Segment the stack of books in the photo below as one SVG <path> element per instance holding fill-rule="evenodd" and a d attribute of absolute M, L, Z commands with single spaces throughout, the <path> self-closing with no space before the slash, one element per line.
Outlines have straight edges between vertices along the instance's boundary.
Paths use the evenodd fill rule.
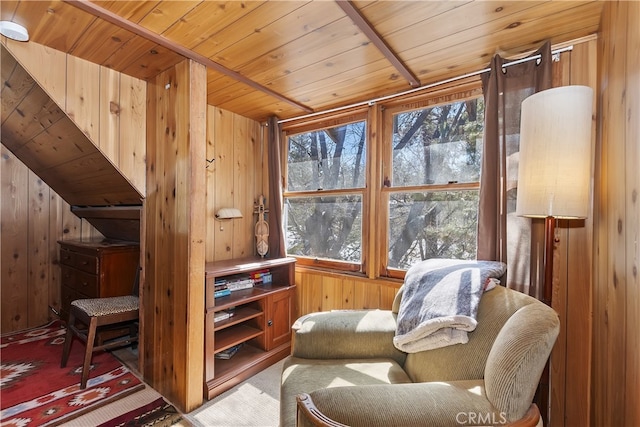
<path fill-rule="evenodd" d="M 256 285 L 261 284 L 268 284 L 272 282 L 272 276 L 269 270 L 266 269 L 257 271 L 251 273 L 251 277 Z"/>
<path fill-rule="evenodd" d="M 269 270 L 259 270 L 248 275 L 246 274 L 229 276 L 222 278 L 215 279 L 214 297 L 216 298 L 229 295 L 234 291 L 252 288 L 256 284 L 262 284 L 271 283 L 272 278 Z"/>

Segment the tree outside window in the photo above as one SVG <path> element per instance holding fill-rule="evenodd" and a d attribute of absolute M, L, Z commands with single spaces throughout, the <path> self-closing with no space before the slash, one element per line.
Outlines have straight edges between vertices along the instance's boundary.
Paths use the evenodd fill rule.
<path fill-rule="evenodd" d="M 330 128 L 291 135 L 288 135 L 287 182 L 284 204 L 284 220 L 285 224 L 287 253 L 291 255 L 306 257 L 316 260 L 330 260 L 345 263 L 345 268 L 352 270 L 359 269 L 362 257 L 362 230 L 363 196 L 365 184 L 366 134 L 366 121 L 359 121 Z"/>
<path fill-rule="evenodd" d="M 296 124 L 284 129 L 287 147 L 284 213 L 286 253 L 297 257 L 299 264 L 365 273 L 370 277 L 385 276 L 402 279 L 406 270 L 418 261 L 431 258 L 475 259 L 484 113 L 484 104 L 479 87 L 475 85 L 459 89 L 455 88 L 390 105 L 369 106 L 369 118 L 381 111 L 378 129 L 368 129 L 367 113 L 360 112 L 340 117 L 324 118 L 315 123 Z M 380 146 L 370 147 L 368 139 L 374 134 L 379 136 L 372 139 Z"/>
<path fill-rule="evenodd" d="M 405 270 L 418 261 L 430 258 L 474 259 L 476 255 L 477 213 L 484 113 L 483 98 L 476 98 L 418 110 L 392 113 L 391 149 L 390 160 L 393 180 L 385 179 L 387 197 L 381 198 L 388 207 L 388 251 L 387 268 Z"/>

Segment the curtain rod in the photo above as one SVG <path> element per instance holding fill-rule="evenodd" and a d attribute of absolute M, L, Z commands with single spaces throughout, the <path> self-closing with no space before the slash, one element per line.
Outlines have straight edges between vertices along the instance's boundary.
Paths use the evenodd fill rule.
<path fill-rule="evenodd" d="M 477 71 L 454 77 L 402 92 L 352 104 L 323 111 L 308 114 L 288 119 L 279 120 L 278 124 L 312 117 L 340 111 L 365 105 L 371 106 L 379 102 L 403 96 L 445 84 L 482 74 L 491 71 L 490 67 Z M 504 68 L 533 60 L 537 60 L 541 58 L 540 54 L 502 64 L 502 68 Z M 551 52 L 554 56 L 573 49 L 573 44 L 567 47 L 556 49 Z"/>

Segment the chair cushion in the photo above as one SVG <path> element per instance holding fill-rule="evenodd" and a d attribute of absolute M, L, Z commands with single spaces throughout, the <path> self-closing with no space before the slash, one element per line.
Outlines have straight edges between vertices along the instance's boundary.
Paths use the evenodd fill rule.
<path fill-rule="evenodd" d="M 328 360 L 312 359 L 306 359 L 289 356 L 285 361 L 281 380 L 280 411 L 281 419 L 280 423 L 282 427 L 295 427 L 296 401 L 296 395 L 305 392 L 310 392 L 318 389 L 351 386 L 383 384 L 410 383 L 410 380 L 399 364 L 392 359 L 332 359 Z"/>
<path fill-rule="evenodd" d="M 127 312 L 132 311 L 137 311 L 139 307 L 139 300 L 137 296 L 129 295 L 125 296 L 85 299 L 80 299 L 72 301 L 71 306 L 74 306 L 81 310 L 89 316 L 92 317 L 102 316 Z"/>
<path fill-rule="evenodd" d="M 396 329 L 396 315 L 387 310 L 340 310 L 328 312 L 320 312 L 308 314 L 297 320 L 292 327 L 295 333 L 292 349 L 292 356 L 309 359 L 391 358 L 400 364 L 404 363 L 406 354 L 397 349 L 393 344 L 393 339 Z"/>

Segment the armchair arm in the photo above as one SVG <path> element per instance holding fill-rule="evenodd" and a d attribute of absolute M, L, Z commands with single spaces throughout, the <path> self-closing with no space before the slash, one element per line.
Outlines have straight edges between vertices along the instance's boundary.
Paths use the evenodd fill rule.
<path fill-rule="evenodd" d="M 536 388 L 559 332 L 560 323 L 557 313 L 550 307 L 537 301 L 517 310 L 505 324 L 494 342 L 488 357 L 484 374 L 486 393 L 493 405 L 511 418 L 518 418 L 525 414 L 534 396 Z"/>
<path fill-rule="evenodd" d="M 309 359 L 340 359 L 363 358 L 391 358 L 400 364 L 404 363 L 406 354 L 396 349 L 393 343 L 396 327 L 396 315 L 388 310 L 348 310 L 313 313 L 302 317 L 293 324 L 293 337 L 292 356 Z"/>
<path fill-rule="evenodd" d="M 309 394 L 304 393 L 296 396 L 297 406 L 297 418 L 296 425 L 299 426 L 309 423 L 315 427 L 349 427 L 337 422 L 327 417 L 318 410 L 314 404 Z"/>
<path fill-rule="evenodd" d="M 532 427 L 538 425 L 541 416 L 536 405 L 532 404 L 525 416 L 518 420 L 511 421 L 507 419 L 504 413 L 499 412 L 488 402 L 480 386 L 472 387 L 483 381 L 461 381 L 448 383 L 420 383 L 396 385 L 378 385 L 321 389 L 311 393 L 297 396 L 297 427 L 303 427 L 414 426 L 427 426 L 434 427 L 468 425 L 495 425 L 517 427 Z"/>

